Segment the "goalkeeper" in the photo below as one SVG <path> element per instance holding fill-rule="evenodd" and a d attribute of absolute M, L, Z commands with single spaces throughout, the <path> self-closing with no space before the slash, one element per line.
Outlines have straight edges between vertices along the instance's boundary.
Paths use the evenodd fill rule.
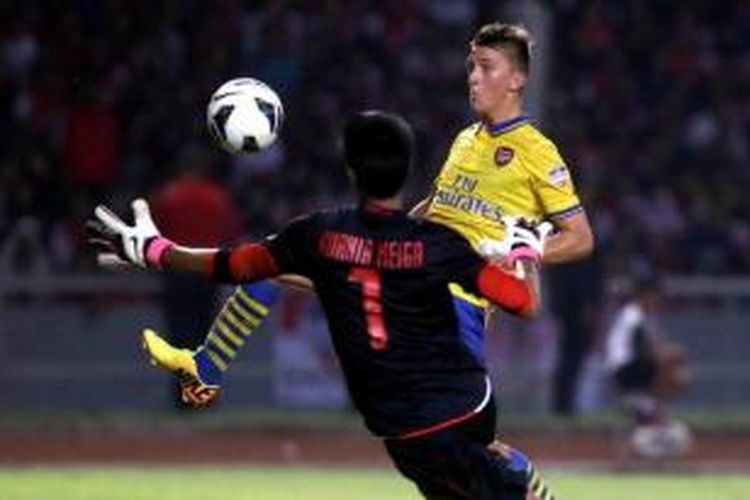
<path fill-rule="evenodd" d="M 378 112 L 358 113 L 344 128 L 344 147 L 347 169 L 361 197 L 359 206 L 312 214 L 296 219 L 276 235 L 256 243 L 247 243 L 231 249 L 195 249 L 179 246 L 161 236 L 151 220 L 146 201 L 134 201 L 135 225 L 126 224 L 104 206 L 96 207 L 97 220 L 90 222 L 94 243 L 104 248 L 103 253 L 145 268 L 190 271 L 219 281 L 249 282 L 290 272 L 311 279 L 322 302 L 351 397 L 371 433 L 383 439 L 386 450 L 400 472 L 415 483 L 426 498 L 524 500 L 530 489 L 543 500 L 553 498 L 524 455 L 494 440 L 496 408 L 487 371 L 461 339 L 459 322 L 447 284 L 452 281 L 516 315 L 526 317 L 536 312 L 538 301 L 538 267 L 544 239 L 534 230 L 517 227 L 508 238 L 508 254 L 502 264 L 482 259 L 460 234 L 440 224 L 413 218 L 402 211 L 400 193 L 413 160 L 413 137 L 407 124 L 397 116 Z M 160 338 L 146 333 L 146 343 Z M 509 267 L 511 263 L 521 272 L 514 274 Z"/>

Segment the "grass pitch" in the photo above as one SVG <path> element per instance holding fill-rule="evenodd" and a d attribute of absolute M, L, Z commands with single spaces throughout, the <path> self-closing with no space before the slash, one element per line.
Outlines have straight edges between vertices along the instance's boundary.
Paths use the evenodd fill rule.
<path fill-rule="evenodd" d="M 356 470 L 289 468 L 243 468 L 234 466 L 226 468 L 215 467 L 175 468 L 129 468 L 121 467 L 103 468 L 0 468 L 0 496 L 5 500 L 152 500 L 289 500 L 407 500 L 420 498 L 413 487 L 391 470 Z M 553 473 L 546 478 L 561 500 L 656 500 L 665 499 L 696 500 L 745 500 L 750 498 L 750 475 L 662 475 L 577 473 Z"/>

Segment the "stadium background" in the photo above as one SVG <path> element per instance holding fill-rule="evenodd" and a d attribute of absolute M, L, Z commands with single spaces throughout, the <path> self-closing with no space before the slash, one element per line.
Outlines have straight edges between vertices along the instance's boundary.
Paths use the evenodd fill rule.
<path fill-rule="evenodd" d="M 336 160 L 335 130 L 350 111 L 370 106 L 397 110 L 411 121 L 417 131 L 421 169 L 410 187 L 412 201 L 425 194 L 455 132 L 471 119 L 466 100 L 464 60 L 467 42 L 479 22 L 497 18 L 521 20 L 534 32 L 538 49 L 528 107 L 537 122 L 560 146 L 574 173 L 597 234 L 597 257 L 549 281 L 587 284 L 580 288 L 562 287 L 586 313 L 584 340 L 590 344 L 577 393 L 577 415 L 552 416 L 550 405 L 560 325 L 550 310 L 528 326 L 505 321 L 489 339 L 490 357 L 499 387 L 503 425 L 511 439 L 547 463 L 654 468 L 631 460 L 621 449 L 626 423 L 614 411 L 600 363 L 601 336 L 630 276 L 659 272 L 667 278 L 666 328 L 688 345 L 696 380 L 677 409 L 698 431 L 697 447 L 687 459 L 667 464 L 671 468 L 715 467 L 745 470 L 750 456 L 750 342 L 746 333 L 750 318 L 750 153 L 750 4 L 741 1 L 623 2 L 435 0 L 363 1 L 17 1 L 0 2 L 0 438 L 0 462 L 12 466 L 57 462 L 165 461 L 293 463 L 352 461 L 383 466 L 383 453 L 365 438 L 348 406 L 314 298 L 288 293 L 266 328 L 256 334 L 230 374 L 222 405 L 200 416 L 172 410 L 166 377 L 150 368 L 139 351 L 136 334 L 145 326 L 164 328 L 160 277 L 131 274 L 115 276 L 97 271 L 84 247 L 82 223 L 97 202 L 106 201 L 121 211 L 137 194 L 154 194 L 187 167 L 208 170 L 233 199 L 245 236 L 263 236 L 295 215 L 347 199 L 345 179 Z M 236 159 L 219 152 L 203 125 L 206 99 L 222 81 L 245 74 L 265 80 L 281 94 L 287 117 L 279 143 L 264 154 Z M 149 447 L 164 433 L 161 455 Z M 182 450 L 176 443 L 189 437 L 195 445 Z M 560 287 L 549 287 L 549 301 Z"/>

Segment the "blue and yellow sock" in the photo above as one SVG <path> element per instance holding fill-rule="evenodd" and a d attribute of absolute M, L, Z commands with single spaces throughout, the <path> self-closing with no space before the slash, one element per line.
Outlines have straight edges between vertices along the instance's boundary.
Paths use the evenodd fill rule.
<path fill-rule="evenodd" d="M 199 376 L 204 383 L 212 385 L 221 385 L 224 373 L 229 367 L 237 352 L 244 344 L 247 338 L 261 325 L 280 295 L 279 286 L 269 280 L 256 283 L 238 286 L 215 318 L 211 328 L 203 344 L 195 353 L 193 357 L 196 363 Z"/>
<path fill-rule="evenodd" d="M 538 500 L 555 500 L 555 497 L 549 488 L 543 480 L 535 468 L 529 462 L 529 466 L 527 470 L 528 474 L 528 491 L 532 493 Z"/>
<path fill-rule="evenodd" d="M 532 494 L 536 500 L 555 500 L 555 496 L 543 480 L 528 457 L 522 452 L 517 449 L 496 440 L 492 446 L 493 450 L 501 454 L 508 462 L 508 469 L 518 472 L 523 472 L 526 480 L 527 491 Z"/>

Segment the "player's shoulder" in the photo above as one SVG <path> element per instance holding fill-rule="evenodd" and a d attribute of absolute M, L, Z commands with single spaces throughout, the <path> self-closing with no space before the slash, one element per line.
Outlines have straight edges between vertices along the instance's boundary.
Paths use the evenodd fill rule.
<path fill-rule="evenodd" d="M 518 128 L 513 135 L 514 140 L 523 145 L 528 152 L 535 154 L 545 153 L 552 154 L 558 154 L 558 149 L 554 141 L 537 127 L 531 123 L 527 123 L 523 126 Z"/>
<path fill-rule="evenodd" d="M 454 148 L 473 143 L 478 133 L 481 129 L 481 122 L 477 122 L 469 125 L 459 130 L 454 139 L 452 147 Z"/>
<path fill-rule="evenodd" d="M 463 128 L 458 132 L 457 137 L 475 137 L 480 130 L 482 126 L 482 122 L 475 122 L 468 125 Z"/>

